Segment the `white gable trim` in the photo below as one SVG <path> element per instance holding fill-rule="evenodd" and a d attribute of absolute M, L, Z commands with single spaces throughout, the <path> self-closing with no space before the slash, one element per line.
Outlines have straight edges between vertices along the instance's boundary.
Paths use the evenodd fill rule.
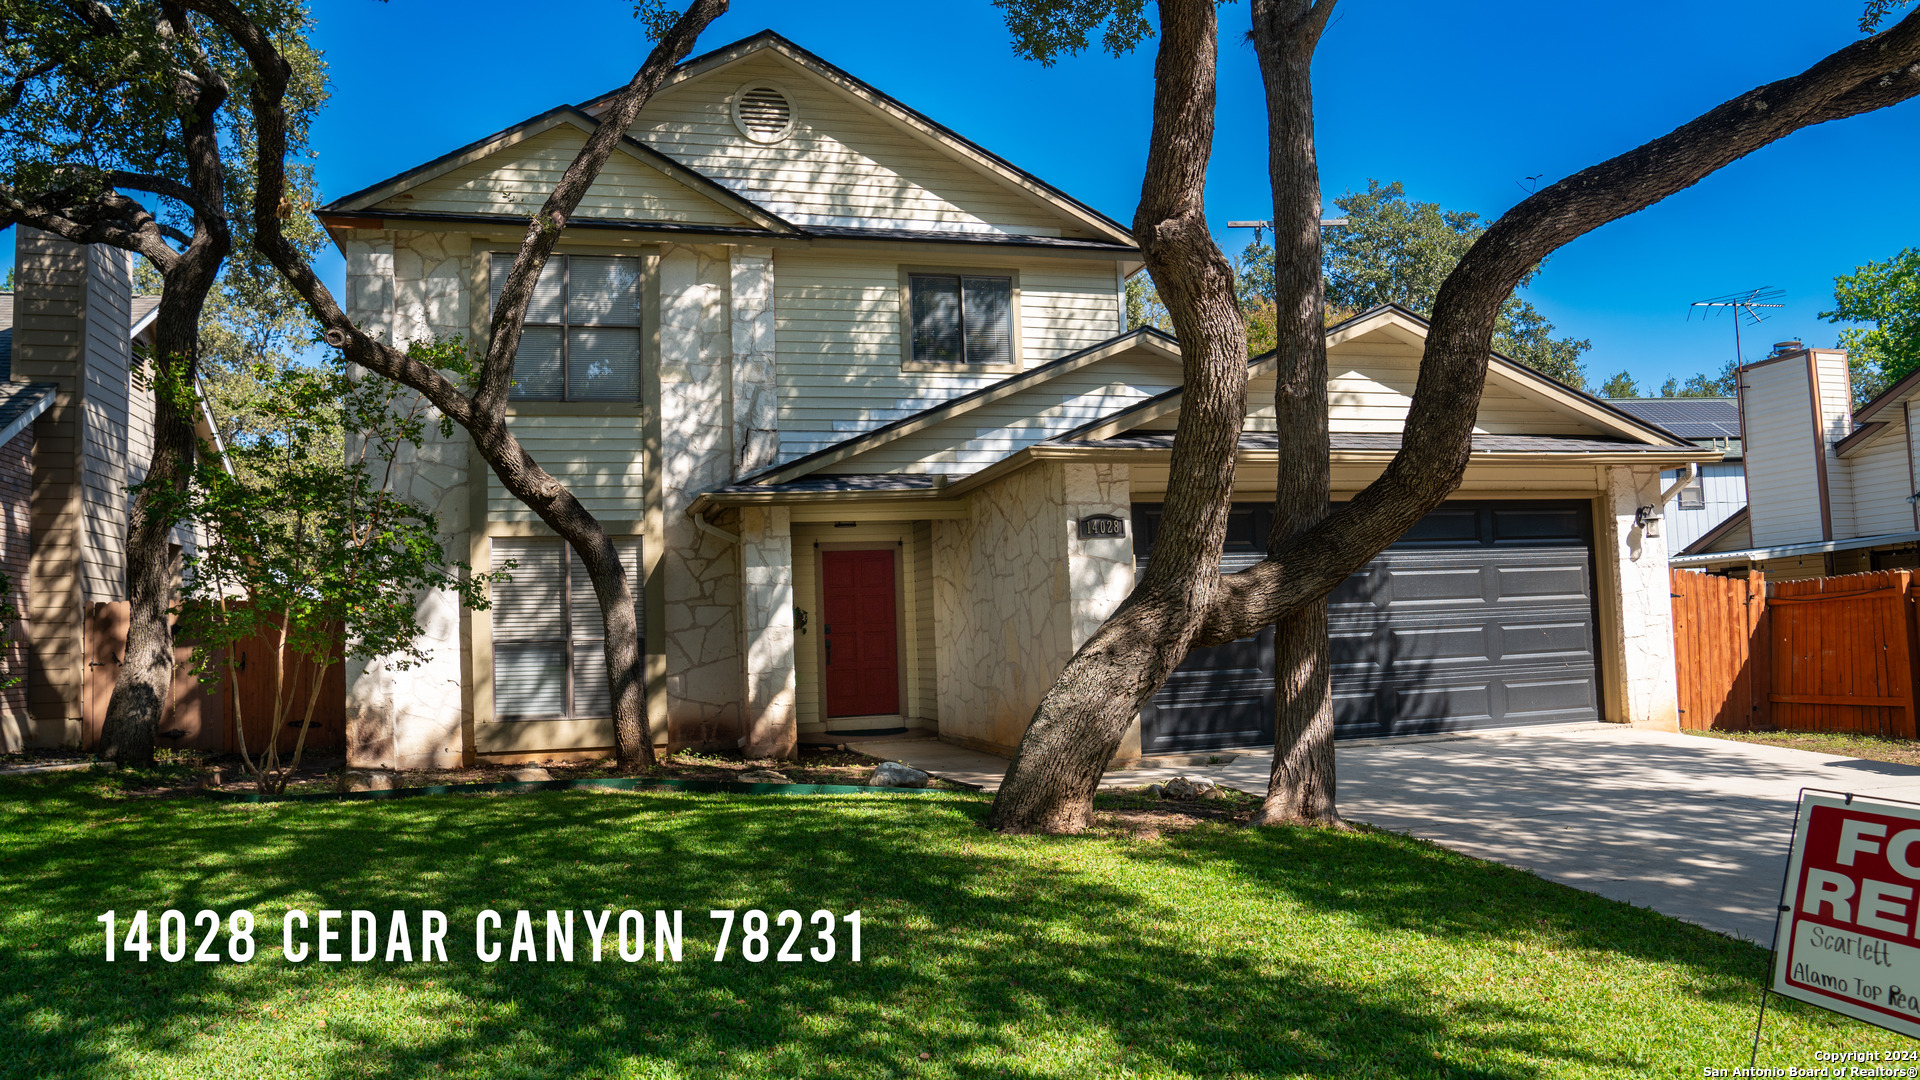
<path fill-rule="evenodd" d="M 466 166 L 507 151 L 514 146 L 559 127 L 571 127 L 589 135 L 599 127 L 597 119 L 571 106 L 561 106 L 375 185 L 332 202 L 322 209 L 336 213 L 365 212 L 385 201 Z M 765 230 L 793 235 L 799 232 L 792 224 L 697 171 L 626 135 L 615 147 L 646 166 Z M 509 215 L 519 220 L 523 215 Z"/>
<path fill-rule="evenodd" d="M 1487 378 L 1500 380 L 1506 387 L 1552 410 L 1572 414 L 1602 430 L 1629 441 L 1658 445 L 1682 445 L 1684 441 L 1499 354 L 1490 354 Z M 1326 343 L 1329 350 L 1365 335 L 1384 330 L 1408 344 L 1423 345 L 1428 329 L 1424 320 L 1398 307 L 1384 305 L 1329 328 Z M 1181 407 L 1184 391 L 1177 389 L 1137 404 L 1095 425 L 1090 425 L 1060 438 L 1096 440 L 1108 438 L 1176 413 Z M 1279 361 L 1273 353 L 1254 360 L 1249 378 L 1273 374 Z"/>
<path fill-rule="evenodd" d="M 870 113 L 975 172 L 1014 189 L 1045 208 L 1070 219 L 1105 240 L 1134 247 L 1136 241 L 1126 228 L 1033 176 L 770 30 L 765 31 L 680 64 L 662 84 L 661 91 L 711 74 L 758 53 L 769 50 L 795 70 L 830 85 Z M 597 115 L 612 96 L 611 92 L 580 106 L 590 114 Z"/>

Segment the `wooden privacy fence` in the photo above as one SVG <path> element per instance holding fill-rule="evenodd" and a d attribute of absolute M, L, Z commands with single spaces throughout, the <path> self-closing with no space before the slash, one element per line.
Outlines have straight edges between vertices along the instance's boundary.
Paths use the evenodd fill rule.
<path fill-rule="evenodd" d="M 221 693 L 212 693 L 190 672 L 191 645 L 176 643 L 173 691 L 160 727 L 158 746 L 236 752 L 240 747 L 233 724 L 236 713 L 245 721 L 247 749 L 254 754 L 264 748 L 275 691 L 274 652 L 277 642 L 265 633 L 241 643 L 237 648 L 235 678 L 222 680 Z M 128 602 L 91 604 L 87 612 L 86 639 L 87 677 L 84 702 L 84 747 L 97 749 L 108 702 L 124 655 L 129 618 Z M 328 667 L 305 747 L 308 751 L 339 752 L 344 750 L 345 693 L 344 664 Z M 279 732 L 282 751 L 291 751 L 313 682 L 312 665 L 288 650 L 288 681 L 297 703 L 289 722 Z"/>
<path fill-rule="evenodd" d="M 1768 582 L 1757 570 L 1744 580 L 1674 569 L 1672 579 L 1676 663 L 1682 726 L 1690 729 L 1835 731 L 1914 739 L 1920 685 L 1920 623 L 1916 623 L 1916 587 L 1911 571 L 1894 570 L 1788 582 Z"/>

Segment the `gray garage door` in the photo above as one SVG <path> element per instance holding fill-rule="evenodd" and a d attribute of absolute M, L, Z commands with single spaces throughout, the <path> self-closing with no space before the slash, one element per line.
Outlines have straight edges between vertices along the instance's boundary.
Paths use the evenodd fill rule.
<path fill-rule="evenodd" d="M 1445 503 L 1331 595 L 1329 602 L 1336 736 L 1343 738 L 1417 734 L 1517 725 L 1590 721 L 1598 717 L 1589 503 L 1581 502 L 1460 502 Z M 1273 640 L 1271 628 L 1262 635 L 1191 654 L 1142 713 L 1144 751 L 1150 754 L 1268 744 L 1273 736 Z M 1222 569 L 1238 569 L 1263 554 L 1271 508 L 1247 504 L 1234 510 Z M 1138 557 L 1143 568 L 1159 522 L 1159 504 L 1134 505 Z"/>

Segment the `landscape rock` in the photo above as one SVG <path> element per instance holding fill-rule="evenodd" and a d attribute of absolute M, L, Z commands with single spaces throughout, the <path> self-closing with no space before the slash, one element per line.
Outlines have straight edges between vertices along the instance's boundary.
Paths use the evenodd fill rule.
<path fill-rule="evenodd" d="M 526 767 L 513 770 L 507 775 L 510 780 L 523 782 L 548 781 L 555 779 L 547 768 L 537 767 Z"/>
<path fill-rule="evenodd" d="M 898 762 L 885 762 L 878 766 L 868 778 L 867 785 L 879 787 L 926 788 L 931 780 L 930 774 Z"/>
<path fill-rule="evenodd" d="M 1164 786 L 1161 793 L 1164 798 L 1186 800 L 1219 798 L 1220 795 L 1213 781 L 1205 777 L 1176 776 L 1168 781 Z"/>
<path fill-rule="evenodd" d="M 738 774 L 738 781 L 748 783 L 773 783 L 784 784 L 793 782 L 790 778 L 777 770 L 769 769 L 752 769 Z"/>
<path fill-rule="evenodd" d="M 336 784 L 336 790 L 343 792 L 394 790 L 399 786 L 397 774 L 391 771 L 376 769 L 348 769 L 341 773 Z"/>

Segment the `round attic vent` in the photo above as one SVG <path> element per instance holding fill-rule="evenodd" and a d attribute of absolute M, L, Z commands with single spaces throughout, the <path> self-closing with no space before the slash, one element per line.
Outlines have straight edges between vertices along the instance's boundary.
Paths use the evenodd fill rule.
<path fill-rule="evenodd" d="M 781 89 L 769 84 L 756 84 L 743 87 L 734 97 L 732 105 L 732 117 L 735 124 L 749 139 L 764 143 L 778 142 L 790 134 L 793 127 L 793 110 L 787 96 Z"/>

